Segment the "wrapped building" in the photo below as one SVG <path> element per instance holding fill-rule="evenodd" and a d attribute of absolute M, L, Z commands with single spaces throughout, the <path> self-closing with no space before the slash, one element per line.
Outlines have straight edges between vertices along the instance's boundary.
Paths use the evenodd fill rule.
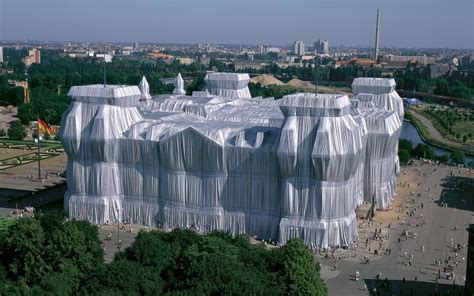
<path fill-rule="evenodd" d="M 236 234 L 246 233 L 267 240 L 284 242 L 293 237 L 301 237 L 309 247 L 350 246 L 357 234 L 355 208 L 364 201 L 373 202 L 380 208 L 386 208 L 394 197 L 397 161 L 396 148 L 401 126 L 400 116 L 393 102 L 384 104 L 383 99 L 392 100 L 392 93 L 368 87 L 371 82 L 360 82 L 361 91 L 352 99 L 345 95 L 329 95 L 300 93 L 286 96 L 280 100 L 252 98 L 247 86 L 250 77 L 246 74 L 214 73 L 206 75 L 206 89 L 186 96 L 181 75 L 176 78 L 173 94 L 150 97 L 146 78 L 140 82 L 140 86 L 94 85 L 72 87 L 68 95 L 73 99 L 61 122 L 60 136 L 68 156 L 67 176 L 68 184 L 65 206 L 70 216 L 99 224 L 126 220 L 131 223 L 168 228 L 187 227 L 203 232 L 219 229 Z"/>

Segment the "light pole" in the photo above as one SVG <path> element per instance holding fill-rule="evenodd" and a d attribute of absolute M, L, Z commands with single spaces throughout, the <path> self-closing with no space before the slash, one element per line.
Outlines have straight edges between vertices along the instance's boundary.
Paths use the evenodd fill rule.
<path fill-rule="evenodd" d="M 317 95 L 318 93 L 319 74 L 318 67 L 319 69 L 319 57 L 316 53 L 315 64 L 315 91 Z"/>
<path fill-rule="evenodd" d="M 123 208 L 121 209 L 116 210 L 118 211 L 118 221 L 117 226 L 118 224 L 117 242 L 117 247 L 120 251 L 121 246 L 120 235 L 119 237 L 120 229 L 120 214 L 121 210 L 123 213 Z"/>

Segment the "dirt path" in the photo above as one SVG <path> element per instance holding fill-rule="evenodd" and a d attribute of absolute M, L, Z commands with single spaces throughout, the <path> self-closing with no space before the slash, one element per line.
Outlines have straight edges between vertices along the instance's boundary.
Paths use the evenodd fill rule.
<path fill-rule="evenodd" d="M 450 147 L 462 149 L 466 151 L 470 151 L 470 147 L 467 145 L 450 141 L 443 137 L 439 131 L 437 130 L 429 119 L 416 112 L 412 111 L 410 111 L 413 116 L 420 120 L 422 124 L 426 127 L 431 137 L 437 141 L 442 143 Z"/>

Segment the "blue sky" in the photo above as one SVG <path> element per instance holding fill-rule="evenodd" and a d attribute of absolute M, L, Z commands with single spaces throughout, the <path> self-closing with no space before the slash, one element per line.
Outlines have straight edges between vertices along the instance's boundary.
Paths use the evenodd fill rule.
<path fill-rule="evenodd" d="M 101 41 L 176 42 L 190 43 L 207 42 L 213 43 L 276 44 L 288 44 L 296 40 L 302 40 L 307 44 L 311 44 L 319 38 L 327 38 L 331 44 L 358 45 L 373 45 L 374 39 L 376 8 L 381 8 L 381 46 L 474 48 L 474 0 L 468 0 L 311 0 L 242 0 L 238 1 L 232 0 L 0 0 L 0 40 Z"/>

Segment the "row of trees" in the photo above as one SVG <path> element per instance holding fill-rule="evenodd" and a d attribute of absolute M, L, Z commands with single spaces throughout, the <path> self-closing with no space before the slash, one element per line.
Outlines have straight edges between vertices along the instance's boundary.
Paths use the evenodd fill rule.
<path fill-rule="evenodd" d="M 434 160 L 446 164 L 465 164 L 465 154 L 461 151 L 457 150 L 452 152 L 451 156 L 446 154 L 438 156 L 433 149 L 429 146 L 425 144 L 419 144 L 413 148 L 413 144 L 410 140 L 404 139 L 399 139 L 398 155 L 401 163 L 406 164 L 410 162 L 414 158 L 422 158 Z"/>
<path fill-rule="evenodd" d="M 319 268 L 310 252 L 301 240 L 290 240 L 284 247 L 268 250 L 261 244 L 251 244 L 248 236 L 234 236 L 221 232 L 216 232 L 203 236 L 189 230 L 176 229 L 169 233 L 157 231 L 140 232 L 131 246 L 122 252 L 117 253 L 112 262 L 107 264 L 103 262 L 103 250 L 98 235 L 97 227 L 83 221 L 66 220 L 63 216 L 57 213 L 47 213 L 31 218 L 20 218 L 4 232 L 0 232 L 0 294 L 45 295 L 97 294 L 106 295 L 150 295 L 169 294 L 192 295 L 220 295 L 224 294 L 255 295 L 281 295 L 286 294 L 313 295 L 327 295 L 327 290 L 320 277 Z"/>
<path fill-rule="evenodd" d="M 291 87 L 274 85 L 264 86 L 263 86 L 259 83 L 249 83 L 248 85 L 250 93 L 251 93 L 252 97 L 256 97 L 260 96 L 265 98 L 272 97 L 276 99 L 279 99 L 286 95 L 297 92 L 304 92 L 302 91 L 304 90 Z"/>
<path fill-rule="evenodd" d="M 8 79 L 21 80 L 26 80 L 25 68 L 21 61 L 21 57 L 28 54 L 23 50 L 16 50 L 12 48 L 4 48 L 4 54 L 7 66 L 13 69 L 15 73 L 0 76 L 0 104 L 6 105 L 10 104 L 18 106 L 18 117 L 25 126 L 39 114 L 42 119 L 51 124 L 59 124 L 62 114 L 66 109 L 69 103 L 67 93 L 72 85 L 96 84 L 103 83 L 103 61 L 95 58 L 71 58 L 56 50 L 43 49 L 41 53 L 42 59 L 41 64 L 32 64 L 28 70 L 28 76 L 31 102 L 23 105 L 23 89 L 19 87 L 13 87 L 8 84 Z M 142 76 L 146 76 L 150 84 L 150 93 L 155 94 L 172 93 L 173 85 L 160 83 L 160 79 L 174 77 L 180 72 L 184 73 L 209 70 L 197 62 L 191 65 L 183 65 L 176 61 L 169 63 L 161 60 L 155 61 L 143 61 L 115 59 L 106 65 L 106 78 L 108 84 L 119 84 L 138 85 Z M 227 67 L 223 63 L 211 59 L 210 68 L 218 68 Z M 203 83 L 198 80 L 195 84 Z"/>
<path fill-rule="evenodd" d="M 459 98 L 470 99 L 474 96 L 474 90 L 469 87 L 468 85 L 457 79 L 449 80 L 443 77 L 433 78 L 422 77 L 413 71 L 407 70 L 395 71 L 394 75 L 397 84 L 397 88 L 407 90 L 414 90 L 418 92 L 427 93 L 433 92 L 434 94 L 439 95 Z"/>

